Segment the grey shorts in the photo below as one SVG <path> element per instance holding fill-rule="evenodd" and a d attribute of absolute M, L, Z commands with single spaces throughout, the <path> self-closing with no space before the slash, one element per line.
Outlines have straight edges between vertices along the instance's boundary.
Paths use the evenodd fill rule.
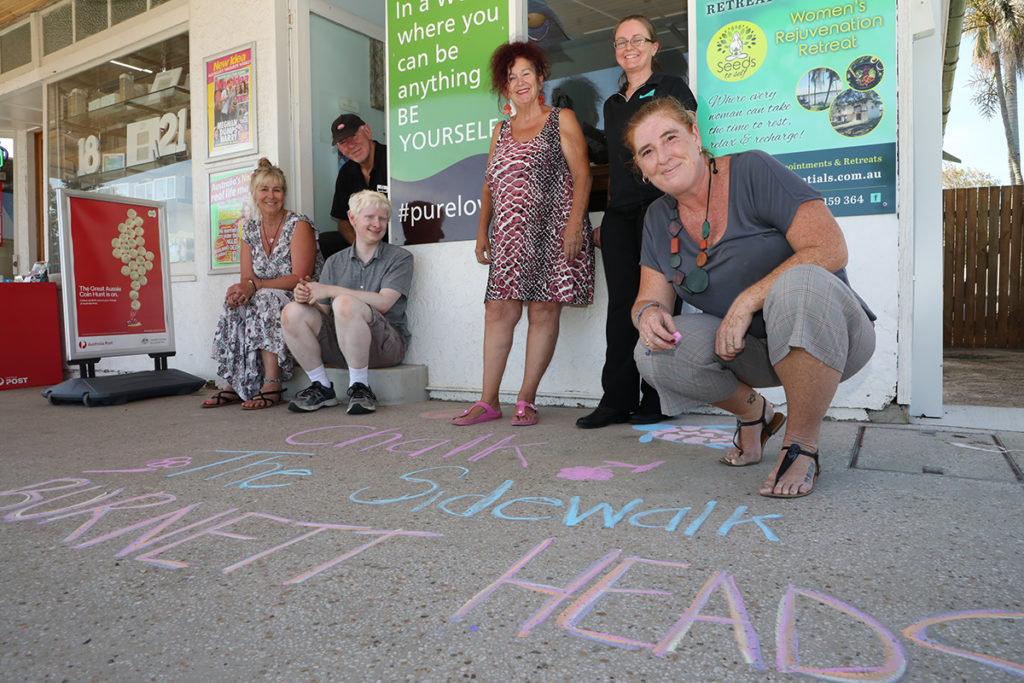
<path fill-rule="evenodd" d="M 818 360 L 841 373 L 842 381 L 850 378 L 867 364 L 875 348 L 874 326 L 850 288 L 836 276 L 817 266 L 801 265 L 787 270 L 778 277 L 768 295 L 763 309 L 768 335 L 766 339 L 746 335 L 744 350 L 732 361 L 724 361 L 714 353 L 715 338 L 721 319 L 706 313 L 688 314 L 674 317 L 675 326 L 682 336 L 675 349 L 647 354 L 641 343 L 636 346 L 635 355 L 640 375 L 659 392 L 663 414 L 677 415 L 697 405 L 723 401 L 733 394 L 741 381 L 751 387 L 769 387 L 782 385 L 773 367 L 794 348 L 802 348 Z"/>
<path fill-rule="evenodd" d="M 371 306 L 372 319 L 369 325 L 371 333 L 371 341 L 369 359 L 369 368 L 391 367 L 400 364 L 406 351 L 407 343 L 403 336 L 393 327 L 379 311 Z M 321 312 L 321 325 L 317 336 L 324 364 L 339 367 L 347 368 L 348 364 L 339 346 L 335 326 L 333 311 L 326 314 Z"/>

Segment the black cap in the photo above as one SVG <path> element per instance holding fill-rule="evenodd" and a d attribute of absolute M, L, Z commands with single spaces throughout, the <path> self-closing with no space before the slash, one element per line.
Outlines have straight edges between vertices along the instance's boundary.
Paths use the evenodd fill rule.
<path fill-rule="evenodd" d="M 367 125 L 358 115 L 352 114 L 344 114 L 335 119 L 331 126 L 332 144 L 336 144 L 341 142 L 355 134 L 361 126 Z"/>

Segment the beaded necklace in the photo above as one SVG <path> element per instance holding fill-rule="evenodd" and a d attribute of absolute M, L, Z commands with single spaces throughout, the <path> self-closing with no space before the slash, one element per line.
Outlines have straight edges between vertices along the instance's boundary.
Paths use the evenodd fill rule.
<path fill-rule="evenodd" d="M 669 280 L 690 294 L 698 294 L 705 291 L 709 285 L 709 274 L 704 268 L 708 260 L 707 252 L 710 234 L 709 211 L 712 182 L 712 176 L 718 173 L 716 162 L 713 157 L 708 160 L 709 168 L 705 217 L 701 230 L 700 251 L 696 258 L 696 268 L 691 269 L 689 273 L 684 273 L 678 270 L 682 263 L 679 234 L 683 228 L 678 211 L 678 203 L 673 210 L 673 220 L 668 227 L 668 231 L 671 237 L 670 245 L 671 265 L 675 272 Z"/>

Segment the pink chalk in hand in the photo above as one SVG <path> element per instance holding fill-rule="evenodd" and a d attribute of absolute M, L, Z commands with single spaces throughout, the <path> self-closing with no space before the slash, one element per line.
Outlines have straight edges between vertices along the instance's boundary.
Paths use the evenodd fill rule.
<path fill-rule="evenodd" d="M 682 336 L 680 332 L 676 331 L 673 335 L 673 345 L 677 344 L 681 339 L 681 335 Z"/>

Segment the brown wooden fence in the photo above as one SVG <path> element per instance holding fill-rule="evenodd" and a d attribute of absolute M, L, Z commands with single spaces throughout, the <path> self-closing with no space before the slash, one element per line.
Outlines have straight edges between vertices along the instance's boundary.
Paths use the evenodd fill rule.
<path fill-rule="evenodd" d="M 1022 285 L 1024 234 L 1024 186 L 981 187 L 943 190 L 944 238 L 944 347 L 1024 348 L 1024 308 L 1022 304 Z"/>

